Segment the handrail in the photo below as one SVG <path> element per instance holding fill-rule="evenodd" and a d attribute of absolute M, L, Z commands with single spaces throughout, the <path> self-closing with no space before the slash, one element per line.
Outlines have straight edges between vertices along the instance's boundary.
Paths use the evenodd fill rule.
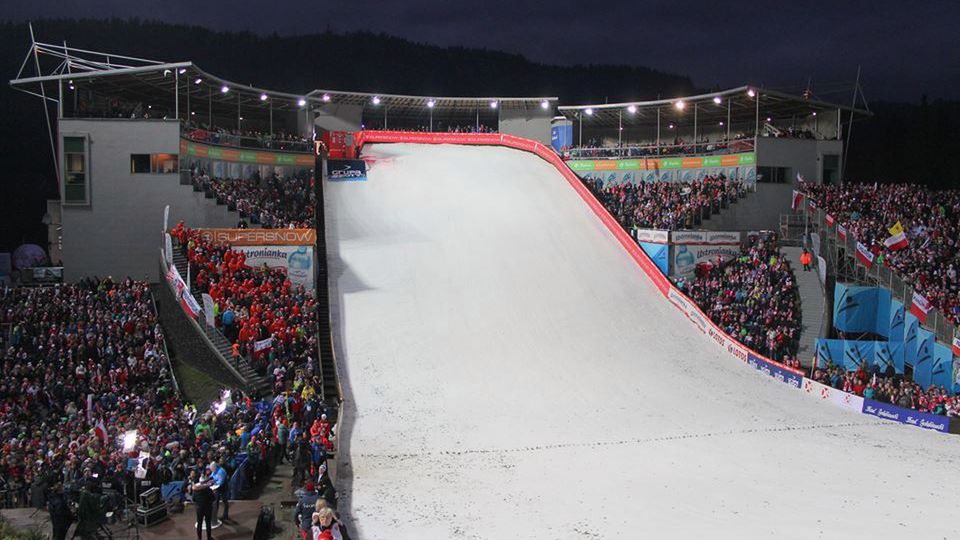
<path fill-rule="evenodd" d="M 162 345 L 163 352 L 167 360 L 168 368 L 175 391 L 178 396 L 181 396 L 181 392 L 172 364 L 167 346 L 167 337 L 165 333 Z M 159 322 L 159 313 L 157 309 L 154 295 L 153 295 L 152 290 L 150 296 L 152 310 L 157 322 Z"/>
<path fill-rule="evenodd" d="M 565 150 L 565 156 L 569 159 L 617 159 L 639 157 L 661 157 L 715 155 L 721 155 L 754 151 L 756 147 L 755 140 L 751 139 L 737 139 L 726 141 L 691 143 L 687 144 L 633 145 L 610 147 L 576 147 Z"/>
<path fill-rule="evenodd" d="M 305 140 L 284 140 L 232 134 L 228 133 L 197 128 L 186 128 L 181 130 L 182 137 L 190 141 L 222 146 L 260 150 L 268 150 L 278 152 L 303 153 L 313 153 L 313 143 Z"/>

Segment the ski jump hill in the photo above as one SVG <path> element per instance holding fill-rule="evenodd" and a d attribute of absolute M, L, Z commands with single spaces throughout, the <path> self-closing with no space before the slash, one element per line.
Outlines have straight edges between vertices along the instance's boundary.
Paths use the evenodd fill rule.
<path fill-rule="evenodd" d="M 506 135 L 360 132 L 369 171 L 365 181 L 327 182 L 325 200 L 332 322 L 345 395 L 339 476 L 345 487 L 341 508 L 365 539 L 482 538 L 954 538 L 960 529 L 952 507 L 960 494 L 958 441 L 935 426 L 921 429 L 879 418 L 857 397 L 825 387 L 734 342 L 669 282 L 551 149 L 539 143 Z"/>

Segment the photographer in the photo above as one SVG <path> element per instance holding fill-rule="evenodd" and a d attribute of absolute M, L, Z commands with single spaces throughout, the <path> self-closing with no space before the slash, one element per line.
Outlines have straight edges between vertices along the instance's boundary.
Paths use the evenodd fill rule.
<path fill-rule="evenodd" d="M 51 488 L 47 502 L 47 506 L 53 526 L 52 540 L 65 540 L 69 527 L 73 520 L 73 516 L 69 508 L 68 502 L 63 490 L 62 484 L 56 482 Z"/>
<path fill-rule="evenodd" d="M 78 523 L 74 535 L 83 538 L 96 538 L 99 530 L 104 519 L 104 503 L 99 482 L 94 481 L 87 483 L 85 487 L 80 493 L 79 504 L 77 512 Z"/>
<path fill-rule="evenodd" d="M 204 473 L 198 477 L 197 470 L 191 474 L 190 481 L 191 479 L 189 490 L 192 494 L 192 498 L 196 508 L 196 527 L 198 540 L 202 540 L 203 523 L 206 522 L 207 540 L 213 539 L 211 533 L 214 495 L 211 487 L 214 483 L 212 479 Z"/>

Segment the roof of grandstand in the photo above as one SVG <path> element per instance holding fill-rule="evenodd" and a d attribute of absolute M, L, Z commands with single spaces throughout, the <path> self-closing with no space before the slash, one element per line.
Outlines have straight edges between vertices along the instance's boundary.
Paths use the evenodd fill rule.
<path fill-rule="evenodd" d="M 759 116 L 779 118 L 803 117 L 825 111 L 835 111 L 839 109 L 846 112 L 853 112 L 855 116 L 864 116 L 872 114 L 869 110 L 856 108 L 768 89 L 745 85 L 725 90 L 697 95 L 658 100 L 570 106 L 561 106 L 557 109 L 569 120 L 578 121 L 582 116 L 588 116 L 590 124 L 603 127 L 656 125 L 660 110 L 661 121 L 666 122 L 681 115 L 692 118 L 695 108 L 700 125 L 725 121 L 742 122 L 747 120 L 752 124 Z M 759 113 L 757 96 L 759 95 Z"/>
<path fill-rule="evenodd" d="M 236 111 L 238 106 L 261 106 L 279 110 L 297 110 L 309 104 L 317 106 L 330 104 L 373 105 L 388 108 L 392 114 L 421 112 L 429 107 L 437 110 L 470 112 L 494 106 L 509 109 L 534 109 L 542 106 L 543 102 L 556 102 L 558 97 L 445 97 L 415 96 L 327 90 L 315 90 L 299 95 L 234 82 L 212 75 L 190 61 L 171 63 L 37 42 L 30 49 L 16 78 L 8 82 L 14 88 L 53 101 L 63 92 L 85 85 L 99 94 L 143 101 L 172 101 L 177 93 L 182 101 L 188 95 L 204 104 L 204 110 L 210 107 L 215 115 Z M 35 76 L 27 76 L 27 68 L 34 69 Z M 39 60 L 35 63 L 33 57 L 35 49 Z"/>

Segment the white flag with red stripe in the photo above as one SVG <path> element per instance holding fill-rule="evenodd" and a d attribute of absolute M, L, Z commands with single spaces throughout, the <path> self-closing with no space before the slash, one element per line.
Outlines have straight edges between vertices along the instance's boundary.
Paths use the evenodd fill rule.
<path fill-rule="evenodd" d="M 865 266 L 869 269 L 871 268 L 874 260 L 874 254 L 863 244 L 857 241 L 857 247 L 856 256 L 859 261 Z"/>
<path fill-rule="evenodd" d="M 826 214 L 825 219 L 826 223 L 828 227 L 833 227 L 835 220 L 833 216 L 829 214 Z"/>
<path fill-rule="evenodd" d="M 926 322 L 927 315 L 932 308 L 932 303 L 919 293 L 914 292 L 910 308 L 910 312 L 919 319 L 922 324 Z"/>
<path fill-rule="evenodd" d="M 97 423 L 94 428 L 95 435 L 102 440 L 104 446 L 108 445 L 108 435 L 107 430 L 103 421 L 102 417 Z"/>
<path fill-rule="evenodd" d="M 954 356 L 956 356 L 960 357 L 960 337 L 954 337 L 952 343 L 952 351 Z"/>
<path fill-rule="evenodd" d="M 271 348 L 272 346 L 273 339 L 274 338 L 270 337 L 263 340 L 257 341 L 254 344 L 254 352 L 257 353 Z"/>
<path fill-rule="evenodd" d="M 804 197 L 805 196 L 801 192 L 794 190 L 793 193 L 792 204 L 791 208 L 794 210 L 799 209 Z"/>
<path fill-rule="evenodd" d="M 846 227 L 842 224 L 838 223 L 837 226 L 837 233 L 840 239 L 845 241 L 847 236 L 847 232 Z"/>
<path fill-rule="evenodd" d="M 904 249 L 908 247 L 909 243 L 906 236 L 904 232 L 899 232 L 899 233 L 889 237 L 884 241 L 884 245 L 891 250 L 896 251 Z"/>

